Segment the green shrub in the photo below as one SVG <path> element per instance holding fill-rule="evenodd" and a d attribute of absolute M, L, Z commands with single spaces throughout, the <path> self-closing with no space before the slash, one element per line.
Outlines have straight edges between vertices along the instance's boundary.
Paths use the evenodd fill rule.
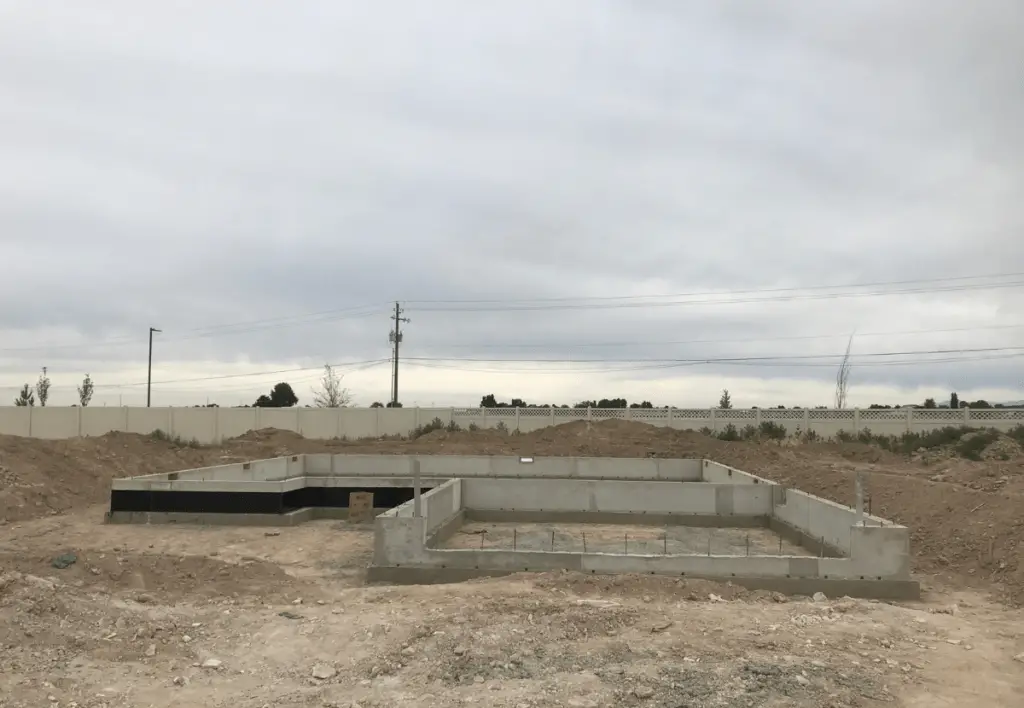
<path fill-rule="evenodd" d="M 970 460 L 981 461 L 981 452 L 990 444 L 999 438 L 999 432 L 995 430 L 992 429 L 979 432 L 969 437 L 962 437 L 956 446 L 956 451 L 960 456 Z"/>
<path fill-rule="evenodd" d="M 735 425 L 730 423 L 716 436 L 723 441 L 736 441 L 740 440 L 740 436 Z"/>
<path fill-rule="evenodd" d="M 476 432 L 480 429 L 478 425 L 474 423 L 470 423 L 467 429 L 471 432 Z"/>
<path fill-rule="evenodd" d="M 705 426 L 700 428 L 698 432 L 704 435 L 710 436 L 714 436 L 714 431 L 709 426 Z"/>
<path fill-rule="evenodd" d="M 752 440 L 757 439 L 758 435 L 758 429 L 754 425 L 748 424 L 741 430 L 739 434 L 741 439 L 746 440 Z"/>
<path fill-rule="evenodd" d="M 415 439 L 434 431 L 446 429 L 446 424 L 438 417 L 436 417 L 428 423 L 415 427 L 410 433 L 408 437 L 411 439 Z"/>
<path fill-rule="evenodd" d="M 1024 445 L 1024 424 L 1016 426 L 1008 431 L 1007 435 L 1017 441 L 1019 444 Z"/>
<path fill-rule="evenodd" d="M 495 430 L 503 434 L 508 434 L 508 428 L 504 421 L 499 421 L 497 425 L 495 426 Z"/>
<path fill-rule="evenodd" d="M 773 421 L 763 421 L 758 428 L 758 433 L 762 438 L 774 440 L 781 440 L 787 437 L 787 431 L 784 425 L 778 423 Z"/>

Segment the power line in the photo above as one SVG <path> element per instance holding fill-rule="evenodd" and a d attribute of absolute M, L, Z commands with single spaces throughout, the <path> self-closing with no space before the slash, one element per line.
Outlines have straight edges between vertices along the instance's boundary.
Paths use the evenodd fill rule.
<path fill-rule="evenodd" d="M 739 361 L 768 361 L 780 359 L 794 359 L 801 360 L 842 358 L 842 354 L 809 354 L 807 355 L 780 355 L 758 356 L 685 358 L 668 357 L 662 358 L 597 359 L 557 358 L 510 359 L 502 358 L 475 358 L 407 357 L 407 360 L 426 361 L 449 361 L 495 363 L 507 362 L 514 363 L 632 363 L 639 362 L 662 363 L 671 363 Z M 913 355 L 983 353 L 1014 351 L 1024 351 L 1024 346 L 1017 347 L 996 347 L 939 349 L 864 353 L 855 355 L 858 359 L 867 358 Z"/>
<path fill-rule="evenodd" d="M 1016 288 L 1024 286 L 1024 281 L 1016 281 L 1008 283 L 965 285 L 931 288 L 922 288 L 898 290 L 777 296 L 756 298 L 687 300 L 673 300 L 658 302 L 575 303 L 569 304 L 505 305 L 489 306 L 443 307 L 417 307 L 412 309 L 419 312 L 502 312 L 525 311 L 592 310 L 609 310 L 702 305 L 719 305 L 842 299 L 842 298 L 883 297 L 898 295 L 923 294 Z M 691 297 L 710 295 L 719 295 L 723 293 L 693 293 Z"/>
<path fill-rule="evenodd" d="M 739 304 L 743 303 L 881 296 L 1024 287 L 1024 281 L 1004 283 L 977 283 L 935 288 L 919 288 L 889 291 L 811 294 L 806 292 L 901 285 L 963 282 L 974 280 L 1024 277 L 1024 271 L 968 276 L 859 283 L 843 285 L 820 285 L 796 287 L 725 291 L 710 291 L 653 295 L 589 296 L 551 298 L 493 299 L 406 300 L 407 305 L 477 305 L 477 307 L 415 307 L 421 312 L 473 312 L 584 309 L 618 309 L 624 307 L 665 307 L 687 305 Z M 378 315 L 388 303 L 378 302 L 356 306 L 295 315 L 227 323 L 183 330 L 180 336 L 163 337 L 166 343 L 268 330 Z M 0 348 L 0 353 L 21 353 L 140 344 L 140 337 L 119 337 L 101 341 Z M 775 294 L 782 293 L 806 293 L 781 297 L 730 299 L 721 299 L 726 296 Z M 636 302 L 640 300 L 704 297 L 714 296 L 720 299 L 659 302 Z M 480 305 L 498 305 L 498 307 L 480 307 Z"/>
<path fill-rule="evenodd" d="M 491 368 L 440 361 L 406 361 L 407 365 L 427 368 L 446 369 L 465 372 L 509 374 L 588 374 L 651 371 L 710 365 L 737 366 L 753 366 L 769 368 L 835 368 L 835 362 L 811 362 L 781 358 L 775 360 L 707 359 L 699 360 L 621 364 L 581 368 L 578 364 L 593 364 L 601 362 L 590 361 L 564 362 L 565 366 L 555 368 L 531 367 L 513 367 Z M 858 362 L 856 367 L 883 367 L 913 365 L 918 366 L 951 363 L 968 363 L 1019 358 L 1024 357 L 1024 351 L 1020 353 L 933 358 L 927 359 L 919 358 L 895 360 Z"/>
<path fill-rule="evenodd" d="M 514 303 L 551 303 L 581 301 L 633 300 L 651 298 L 670 298 L 706 295 L 743 294 L 757 294 L 839 289 L 862 287 L 875 287 L 988 279 L 997 278 L 1024 277 L 1024 272 L 1012 272 L 964 276 L 954 276 L 938 278 L 867 282 L 841 285 L 821 285 L 726 291 L 710 291 L 653 295 L 597 296 L 584 296 L 537 298 L 467 299 L 425 300 L 405 300 L 406 304 L 491 304 Z"/>
<path fill-rule="evenodd" d="M 383 311 L 379 305 L 366 305 L 294 316 L 216 325 L 207 327 L 182 330 L 183 336 L 164 337 L 160 341 L 169 343 L 218 336 L 227 336 L 252 332 L 278 329 L 296 326 L 361 318 L 378 315 Z M 94 342 L 87 342 L 0 348 L 0 353 L 22 353 L 57 350 L 80 349 L 140 344 L 144 340 L 140 337 L 124 337 Z"/>
<path fill-rule="evenodd" d="M 831 339 L 846 339 L 850 336 L 848 332 L 833 334 L 780 336 L 772 337 L 649 341 L 640 340 L 600 342 L 579 342 L 563 343 L 557 342 L 515 343 L 432 343 L 434 347 L 493 349 L 536 348 L 556 348 L 560 347 L 589 348 L 635 346 L 660 346 L 714 343 L 754 343 L 763 342 Z M 1024 324 L 971 327 L 856 333 L 856 338 L 879 336 L 895 336 L 1017 329 L 1024 329 Z"/>
<path fill-rule="evenodd" d="M 324 366 L 320 366 L 258 371 L 253 372 L 157 381 L 151 382 L 156 385 L 203 382 L 209 381 L 297 373 L 321 370 Z M 346 362 L 330 365 L 336 369 L 344 369 L 346 373 L 350 373 L 371 368 L 380 364 L 389 363 L 391 359 L 378 359 L 353 362 Z M 129 382 L 125 383 L 112 383 L 94 384 L 95 388 L 114 389 L 126 389 L 145 386 L 147 382 Z M 248 387 L 259 385 L 264 382 L 254 382 L 237 388 L 220 388 L 217 390 L 244 390 Z M 52 390 L 67 390 L 75 388 L 75 385 L 53 385 Z M 298 379 L 298 383 L 319 378 L 319 374 Z M 0 389 L 21 390 L 21 385 L 15 386 L 0 386 Z M 200 391 L 205 389 L 177 389 L 181 391 Z"/>

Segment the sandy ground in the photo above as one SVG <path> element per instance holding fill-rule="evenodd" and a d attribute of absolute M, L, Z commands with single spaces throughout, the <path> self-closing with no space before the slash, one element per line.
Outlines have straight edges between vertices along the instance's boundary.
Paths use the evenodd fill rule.
<path fill-rule="evenodd" d="M 218 447 L 194 449 L 124 434 L 64 442 L 0 438 L 0 706 L 343 706 L 626 707 L 799 706 L 1021 707 L 1024 694 L 1024 615 L 1016 608 L 1024 582 L 1021 560 L 1023 461 L 911 460 L 858 445 L 789 447 L 721 442 L 692 433 L 615 423 L 590 426 L 571 425 L 522 436 L 460 433 L 437 434 L 415 441 L 318 442 L 264 430 Z M 319 450 L 374 452 L 707 456 L 848 504 L 854 470 L 866 471 L 875 510 L 914 528 L 915 570 L 926 591 L 923 603 L 895 604 L 837 598 L 820 601 L 744 591 L 734 586 L 643 576 L 527 575 L 447 586 L 371 587 L 363 583 L 372 545 L 371 527 L 327 520 L 284 529 L 103 525 L 102 514 L 110 477 Z M 71 551 L 74 563 L 58 569 L 53 560 Z"/>
<path fill-rule="evenodd" d="M 840 598 L 823 601 L 744 591 L 733 586 L 648 577 L 544 574 L 444 586 L 366 587 L 362 581 L 372 546 L 372 527 L 328 520 L 281 530 L 102 525 L 102 507 L 8 526 L 0 546 L 0 704 L 4 706 L 642 706 L 944 706 L 1019 706 L 1024 689 L 1024 617 L 973 592 L 930 592 L 926 602 L 900 605 Z M 73 550 L 78 560 L 65 570 L 52 567 L 53 557 Z"/>

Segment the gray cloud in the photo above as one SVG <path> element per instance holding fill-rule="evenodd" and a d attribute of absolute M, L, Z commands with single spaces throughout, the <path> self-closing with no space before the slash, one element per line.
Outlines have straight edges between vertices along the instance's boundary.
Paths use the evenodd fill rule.
<path fill-rule="evenodd" d="M 45 361 L 52 369 L 101 371 L 115 381 L 136 381 L 149 325 L 164 328 L 159 351 L 171 380 L 248 361 L 256 370 L 387 357 L 388 301 L 584 297 L 723 291 L 947 277 L 1024 270 L 1021 206 L 1024 106 L 1018 67 L 1023 9 L 1015 1 L 864 3 L 842 8 L 801 3 L 431 3 L 429 11 L 407 3 L 401 11 L 354 4 L 243 2 L 143 8 L 113 0 L 86 10 L 41 1 L 10 6 L 0 27 L 0 223 L 7 262 L 0 295 L 10 306 L 0 311 L 0 384 L 15 386 Z M 607 310 L 431 312 L 410 301 L 409 357 L 635 359 L 837 354 L 847 334 L 1016 324 L 1021 289 L 885 297 Z M 579 398 L 604 395 L 601 386 L 659 387 L 671 380 L 786 382 L 810 398 L 834 375 L 828 366 L 784 366 L 750 363 L 567 377 L 555 387 Z M 1017 359 L 969 363 L 859 368 L 859 384 L 899 396 L 923 386 L 1012 392 L 1020 387 Z M 857 338 L 856 353 L 1019 345 L 1020 328 Z M 373 303 L 375 316 L 364 316 L 192 338 L 198 328 L 348 308 Z M 446 395 L 429 369 L 412 366 L 405 380 L 425 397 Z M 244 380 L 195 385 L 226 392 L 247 385 Z M 538 386 L 520 378 L 496 377 L 494 387 Z M 372 384 L 384 395 L 387 377 L 381 370 Z M 129 345 L 94 346 L 100 341 L 127 337 Z M 30 352 L 11 348 L 79 344 Z M 468 372 L 466 387 L 489 385 Z M 451 390 L 453 403 L 476 394 Z"/>

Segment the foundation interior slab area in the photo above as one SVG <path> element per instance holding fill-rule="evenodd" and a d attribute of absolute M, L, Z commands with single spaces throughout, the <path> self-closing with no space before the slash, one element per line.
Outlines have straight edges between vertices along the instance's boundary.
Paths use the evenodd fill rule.
<path fill-rule="evenodd" d="M 909 529 L 851 507 L 835 503 L 710 460 L 684 459 L 312 454 L 113 480 L 108 523 L 292 525 L 322 518 L 347 518 L 351 498 L 373 509 L 374 547 L 370 578 L 428 582 L 474 576 L 564 569 L 590 573 L 649 573 L 718 579 L 769 588 L 843 587 L 851 595 L 887 597 L 914 595 L 918 586 L 910 576 Z"/>
<path fill-rule="evenodd" d="M 748 556 L 752 555 L 811 556 L 810 551 L 783 538 L 767 528 L 747 527 L 697 527 L 681 525 L 660 526 L 616 524 L 586 524 L 491 522 L 467 521 L 439 544 L 438 548 L 463 549 L 500 549 L 504 550 L 615 553 L 641 555 L 681 555 Z"/>

